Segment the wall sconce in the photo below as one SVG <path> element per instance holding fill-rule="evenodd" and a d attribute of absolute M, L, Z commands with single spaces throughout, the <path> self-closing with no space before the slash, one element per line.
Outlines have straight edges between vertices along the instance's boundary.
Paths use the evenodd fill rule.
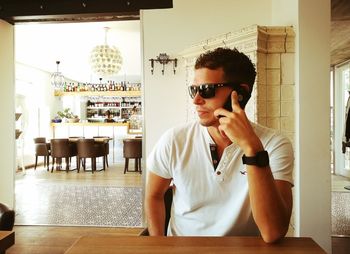
<path fill-rule="evenodd" d="M 153 76 L 154 68 L 154 63 L 157 62 L 163 65 L 162 74 L 163 75 L 164 75 L 164 71 L 165 65 L 171 62 L 173 62 L 173 69 L 174 75 L 176 72 L 177 62 L 177 58 L 172 59 L 165 53 L 160 53 L 159 56 L 156 57 L 156 59 L 149 59 L 150 62 L 151 60 L 151 72 Z"/>

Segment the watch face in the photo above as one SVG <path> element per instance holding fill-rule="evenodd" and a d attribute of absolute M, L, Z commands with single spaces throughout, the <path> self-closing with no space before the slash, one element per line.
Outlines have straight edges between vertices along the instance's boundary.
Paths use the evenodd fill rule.
<path fill-rule="evenodd" d="M 256 157 L 257 159 L 257 166 L 259 166 L 264 167 L 269 165 L 269 159 L 267 151 L 261 151 L 263 152 L 258 152 Z"/>

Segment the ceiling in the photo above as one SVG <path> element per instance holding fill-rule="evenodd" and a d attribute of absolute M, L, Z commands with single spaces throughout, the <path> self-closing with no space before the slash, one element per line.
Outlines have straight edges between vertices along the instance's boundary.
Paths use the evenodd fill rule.
<path fill-rule="evenodd" d="M 350 4 L 350 0 L 331 0 L 331 66 L 337 65 L 342 63 L 350 59 Z"/>
<path fill-rule="evenodd" d="M 107 35 L 107 44 L 116 46 L 121 52 L 123 59 L 123 64 L 121 69 L 117 75 L 110 77 L 103 77 L 104 79 L 123 80 L 128 76 L 140 77 L 141 69 L 140 36 L 140 20 L 129 20 L 127 21 L 95 22 L 71 23 L 45 24 L 21 24 L 15 25 L 15 56 L 16 62 L 35 67 L 48 72 L 52 72 L 56 71 L 56 61 L 60 60 L 59 70 L 66 78 L 81 82 L 99 82 L 100 76 L 94 74 L 91 69 L 89 62 L 91 50 L 98 45 L 105 44 L 105 31 L 104 27 L 109 27 Z"/>
<path fill-rule="evenodd" d="M 91 19 L 96 19 L 122 20 L 133 19 L 138 16 L 141 9 L 155 9 L 172 8 L 173 6 L 172 0 L 149 0 L 145 1 L 135 0 L 55 0 L 38 0 L 34 1 L 22 0 L 0 0 L 0 18 L 13 24 L 19 22 L 48 22 L 46 21 L 55 22 L 59 21 L 63 22 L 75 20 L 85 21 Z"/>

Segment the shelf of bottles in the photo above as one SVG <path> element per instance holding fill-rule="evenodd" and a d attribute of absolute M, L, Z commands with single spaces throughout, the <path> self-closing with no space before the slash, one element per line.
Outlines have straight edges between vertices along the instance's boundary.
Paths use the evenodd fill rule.
<path fill-rule="evenodd" d="M 141 115 L 142 110 L 141 105 L 142 105 L 140 96 L 134 97 L 125 97 L 107 96 L 103 97 L 99 96 L 91 96 L 87 101 L 86 110 L 86 115 L 87 119 L 91 122 L 103 122 L 106 118 L 106 111 L 108 110 L 111 118 L 113 118 L 116 122 L 121 121 L 125 121 L 129 120 L 129 119 L 132 114 L 137 115 Z"/>
<path fill-rule="evenodd" d="M 55 96 L 77 95 L 82 96 L 86 95 L 87 96 L 97 95 L 122 96 L 140 96 L 141 92 L 141 83 L 119 82 L 111 81 L 107 81 L 107 83 L 93 84 L 93 83 L 65 82 L 64 86 L 63 86 L 62 90 L 55 90 Z"/>

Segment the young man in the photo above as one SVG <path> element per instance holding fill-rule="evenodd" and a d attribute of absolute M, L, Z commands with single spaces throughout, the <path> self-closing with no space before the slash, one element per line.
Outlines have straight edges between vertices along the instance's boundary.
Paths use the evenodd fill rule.
<path fill-rule="evenodd" d="M 163 196 L 171 183 L 173 184 L 173 203 L 167 235 L 201 235 L 216 236 L 233 235 L 240 236 L 261 235 L 265 242 L 273 242 L 285 236 L 288 229 L 292 207 L 292 191 L 293 150 L 290 141 L 273 130 L 250 122 L 244 111 L 245 104 L 251 94 L 256 74 L 255 69 L 248 57 L 235 49 L 219 48 L 201 55 L 196 61 L 194 82 L 189 91 L 200 120 L 170 129 L 163 135 L 149 156 L 147 163 L 148 170 L 145 205 L 149 235 L 164 235 L 164 223 L 165 213 Z"/>

